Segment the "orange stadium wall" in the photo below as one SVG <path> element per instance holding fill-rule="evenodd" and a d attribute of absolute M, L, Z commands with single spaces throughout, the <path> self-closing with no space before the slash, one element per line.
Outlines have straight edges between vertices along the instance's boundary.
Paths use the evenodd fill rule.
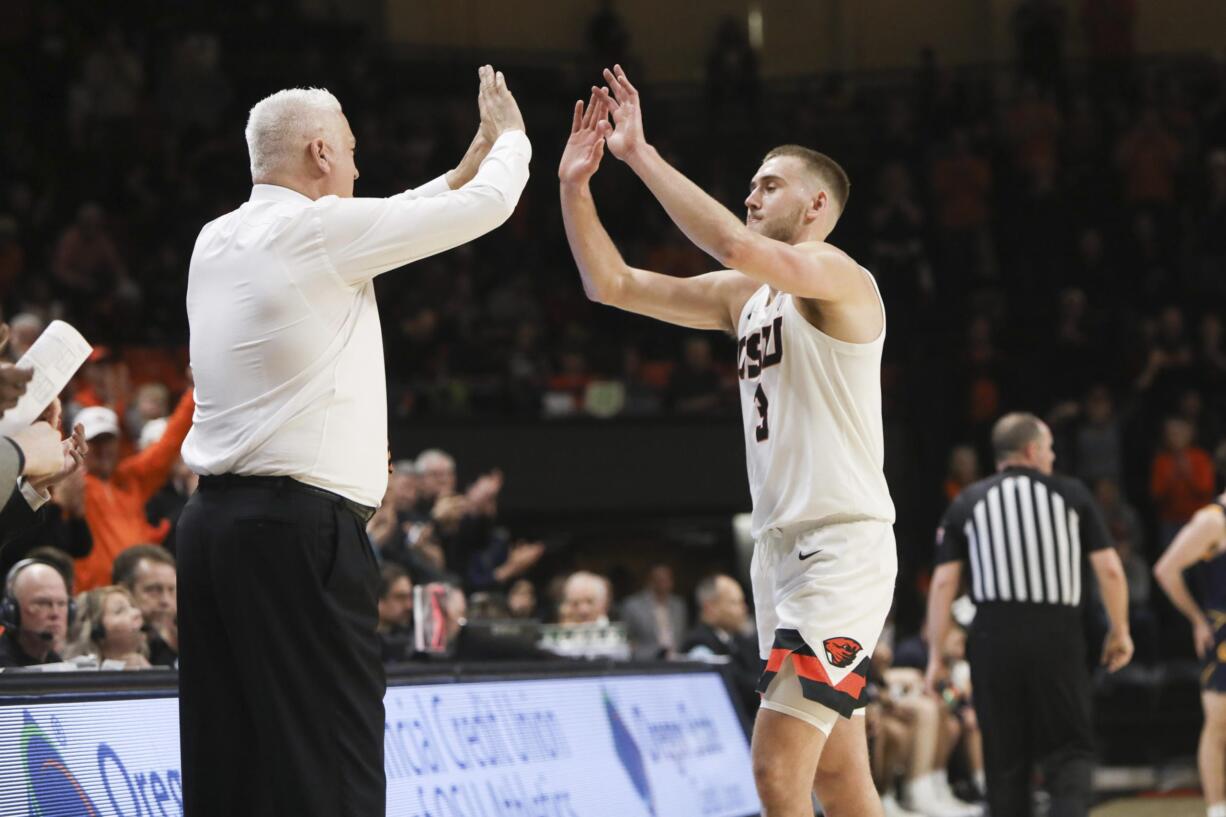
<path fill-rule="evenodd" d="M 762 71 L 767 77 L 787 77 L 828 70 L 865 71 L 913 67 L 922 48 L 935 45 L 943 63 L 956 66 L 1011 60 L 1014 46 L 1010 23 L 1017 0 L 764 0 L 619 0 L 614 5 L 630 31 L 632 52 L 655 82 L 699 80 L 715 28 L 725 15 L 747 20 L 753 10 L 761 15 L 763 35 Z M 384 10 L 386 39 L 393 45 L 511 53 L 538 52 L 577 56 L 582 47 L 587 23 L 600 4 L 595 0 L 386 0 Z M 1226 3 L 1219 0 L 1137 0 L 1137 48 L 1142 55 L 1184 52 L 1221 53 L 1226 46 Z M 1084 52 L 1079 13 L 1082 0 L 1064 0 L 1068 14 L 1067 53 L 1075 59 Z M 305 9 L 323 14 L 328 0 L 302 0 Z"/>

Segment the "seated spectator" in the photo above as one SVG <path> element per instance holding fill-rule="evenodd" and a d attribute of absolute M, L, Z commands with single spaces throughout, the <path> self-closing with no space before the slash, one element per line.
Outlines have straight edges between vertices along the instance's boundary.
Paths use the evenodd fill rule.
<path fill-rule="evenodd" d="M 377 631 L 380 637 L 384 662 L 404 661 L 410 657 L 413 651 L 412 632 L 413 602 L 413 586 L 407 572 L 397 563 L 385 563 L 380 572 Z"/>
<path fill-rule="evenodd" d="M 643 590 L 625 600 L 620 607 L 620 618 L 625 625 L 635 658 L 641 660 L 673 657 L 684 638 L 688 627 L 688 618 L 685 603 L 679 596 L 673 594 L 674 580 L 672 569 L 667 564 L 656 564 L 651 567 Z"/>
<path fill-rule="evenodd" d="M 100 669 L 137 669 L 150 668 L 143 616 L 128 590 L 122 587 L 112 585 L 94 588 L 79 595 L 77 599 L 78 612 L 77 621 L 73 628 L 73 636 L 64 656 L 69 659 L 90 656 L 96 660 Z"/>
<path fill-rule="evenodd" d="M 170 473 L 170 478 L 158 493 L 153 496 L 146 505 L 146 517 L 151 525 L 158 526 L 165 520 L 170 522 L 171 528 L 161 545 L 172 554 L 176 553 L 176 528 L 178 519 L 188 501 L 198 488 L 200 477 L 189 469 L 180 457 L 176 457 Z M 162 417 L 146 422 L 139 435 L 138 450 L 144 451 L 161 439 L 168 424 L 168 418 Z"/>
<path fill-rule="evenodd" d="M 159 545 L 139 545 L 121 552 L 113 565 L 112 584 L 122 586 L 130 592 L 145 621 L 148 632 L 148 655 L 151 665 L 177 667 L 178 654 L 177 607 L 177 571 L 174 557 Z"/>
<path fill-rule="evenodd" d="M 536 589 L 530 580 L 521 578 L 515 581 L 511 586 L 507 595 L 507 606 L 510 617 L 517 619 L 538 619 Z"/>
<path fill-rule="evenodd" d="M 41 664 L 57 663 L 62 660 L 58 651 L 63 649 L 69 625 L 70 611 L 67 579 L 50 561 L 27 559 L 16 564 L 6 577 L 4 598 L 0 605 L 0 624 L 5 628 L 0 640 L 0 668 L 23 667 Z"/>
<path fill-rule="evenodd" d="M 89 590 L 109 582 L 114 559 L 125 549 L 138 544 L 164 542 L 172 524 L 165 519 L 155 527 L 149 523 L 146 514 L 146 504 L 167 483 L 191 424 L 194 402 L 190 388 L 184 392 L 161 438 L 147 449 L 121 460 L 119 454 L 119 422 L 115 411 L 103 406 L 90 407 L 79 411 L 77 422 L 83 425 L 90 448 L 86 456 L 87 472 L 85 490 L 86 517 L 94 542 L 91 552 L 77 561 L 76 571 L 80 590 Z"/>
<path fill-rule="evenodd" d="M 680 652 L 690 658 L 698 660 L 710 660 L 714 657 L 723 657 L 727 662 L 729 675 L 747 713 L 751 716 L 757 711 L 759 700 L 756 687 L 761 673 L 761 664 L 756 636 L 753 632 L 743 591 L 739 583 L 728 575 L 713 575 L 700 581 L 695 591 L 695 598 L 699 613 L 699 622 L 687 635 L 681 645 Z"/>
<path fill-rule="evenodd" d="M 83 479 L 83 458 L 87 448 L 82 427 L 78 426 L 67 440 L 60 440 L 61 402 L 55 397 L 41 416 L 39 421 L 7 438 L 0 439 L 0 497 L 0 568 L 6 571 L 34 548 L 43 545 L 56 546 L 76 556 L 88 555 L 92 547 L 92 540 L 83 524 L 70 513 L 71 504 L 65 498 Z M 58 503 L 51 502 L 54 490 L 63 500 Z M 3 381 L 5 363 L 0 365 L 0 381 Z"/>
<path fill-rule="evenodd" d="M 580 570 L 573 573 L 565 580 L 562 599 L 559 610 L 559 623 L 565 626 L 571 626 L 587 624 L 609 624 L 610 591 L 608 583 L 605 578 L 594 573 Z"/>
<path fill-rule="evenodd" d="M 908 810 L 932 817 L 975 817 L 983 813 L 980 807 L 961 800 L 954 795 L 948 776 L 950 760 L 964 736 L 964 726 L 961 716 L 950 711 L 947 701 L 927 692 L 924 687 L 923 671 L 927 664 L 928 647 L 921 628 L 920 634 L 898 644 L 893 656 L 893 664 L 882 672 L 885 688 L 882 694 L 882 702 L 889 716 L 900 719 L 911 727 L 913 742 L 909 752 L 910 761 L 903 782 L 903 806 Z M 982 771 L 981 761 L 977 768 Z"/>

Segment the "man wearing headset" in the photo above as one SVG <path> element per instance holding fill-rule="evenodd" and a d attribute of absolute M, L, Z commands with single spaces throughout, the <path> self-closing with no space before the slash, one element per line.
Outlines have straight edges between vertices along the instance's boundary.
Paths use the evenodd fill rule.
<path fill-rule="evenodd" d="M 15 564 L 6 577 L 4 599 L 0 603 L 0 624 L 5 628 L 0 640 L 0 668 L 23 667 L 61 662 L 58 651 L 64 645 L 71 615 L 70 600 L 65 578 L 59 570 L 49 562 L 37 559 L 26 559 Z"/>

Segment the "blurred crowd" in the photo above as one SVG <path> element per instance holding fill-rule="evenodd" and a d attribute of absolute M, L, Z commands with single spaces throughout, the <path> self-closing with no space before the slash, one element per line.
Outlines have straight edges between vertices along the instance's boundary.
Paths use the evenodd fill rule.
<path fill-rule="evenodd" d="M 987 427 L 1008 409 L 1040 412 L 1056 434 L 1057 466 L 1093 488 L 1127 570 L 1139 664 L 1158 660 L 1158 647 L 1192 654 L 1176 618 L 1150 592 L 1150 564 L 1226 474 L 1226 62 L 1192 58 L 1142 62 L 1134 56 L 1130 2 L 1085 0 L 1075 21 L 1049 1 L 1024 0 L 1013 17 L 1019 63 L 990 70 L 954 71 L 927 49 L 913 71 L 864 78 L 829 74 L 767 84 L 743 26 L 727 20 L 712 43 L 705 85 L 664 89 L 642 80 L 652 137 L 662 152 L 734 210 L 764 150 L 785 141 L 814 146 L 840 160 L 854 181 L 850 208 L 832 238 L 877 275 L 890 313 L 883 377 L 888 476 L 898 508 L 903 577 L 898 640 L 876 651 L 873 721 L 879 778 L 913 804 L 939 801 L 956 810 L 942 770 L 953 764 L 973 787 L 981 768 L 967 689 L 935 702 L 910 673 L 924 644 L 906 646 L 931 560 L 931 536 L 944 505 L 989 468 Z M 220 17 L 188 4 L 129 3 L 115 9 L 75 2 L 10 2 L 0 34 L 0 104 L 6 123 L 0 162 L 0 309 L 13 330 L 6 355 L 16 361 L 52 318 L 66 318 L 97 347 L 65 398 L 65 416 L 86 428 L 87 469 L 56 486 L 37 526 L 0 550 L 0 572 L 35 554 L 9 591 L 38 618 L 26 643 L 5 635 L 16 664 L 66 659 L 106 666 L 174 665 L 174 522 L 196 481 L 176 457 L 192 413 L 183 305 L 188 261 L 199 226 L 246 199 L 250 183 L 241 126 L 251 103 L 281 86 L 324 84 L 339 95 L 358 137 L 359 195 L 389 195 L 451 168 L 473 131 L 475 79 L 463 71 L 409 71 L 432 62 L 413 54 L 384 57 L 363 28 L 327 23 L 327 38 L 279 0 L 241 4 Z M 550 69 L 506 67 L 536 147 L 533 179 L 509 225 L 478 242 L 379 279 L 392 422 L 426 418 L 736 416 L 733 342 L 639 321 L 587 302 L 564 244 L 552 170 L 586 63 Z M 433 599 L 444 655 L 470 620 L 523 620 L 594 628 L 638 658 L 687 655 L 726 663 L 746 705 L 756 707 L 757 651 L 740 583 L 725 574 L 706 577 L 683 599 L 666 564 L 650 568 L 639 593 L 614 599 L 609 578 L 584 570 L 548 570 L 548 544 L 515 534 L 498 515 L 505 474 L 492 470 L 461 486 L 452 457 L 433 449 L 392 463 L 388 496 L 368 527 L 382 568 L 379 615 L 390 661 L 421 656 L 413 609 Z M 711 269 L 626 173 L 611 167 L 594 181 L 601 212 L 631 264 L 685 276 Z M 636 65 L 633 37 L 609 5 L 588 32 L 600 61 Z M 1076 22 L 1089 59 L 1071 65 L 1062 52 Z M 957 642 L 939 648 L 960 662 Z"/>

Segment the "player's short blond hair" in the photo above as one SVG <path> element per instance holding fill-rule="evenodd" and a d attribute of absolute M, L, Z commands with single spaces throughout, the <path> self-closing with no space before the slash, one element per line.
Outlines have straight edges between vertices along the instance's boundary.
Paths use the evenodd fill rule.
<path fill-rule="evenodd" d="M 342 114 L 342 108 L 336 97 L 325 89 L 311 88 L 293 88 L 279 91 L 261 100 L 252 107 L 245 130 L 253 181 L 268 177 L 290 166 L 294 155 L 313 139 L 330 135 L 329 131 L 335 126 L 336 117 Z"/>
<path fill-rule="evenodd" d="M 800 159 L 808 171 L 815 176 L 834 204 L 840 216 L 844 210 L 850 193 L 850 180 L 844 169 L 834 160 L 828 156 L 815 150 L 794 144 L 788 144 L 776 147 L 769 151 L 763 159 L 764 163 L 773 158 L 784 156 Z"/>

